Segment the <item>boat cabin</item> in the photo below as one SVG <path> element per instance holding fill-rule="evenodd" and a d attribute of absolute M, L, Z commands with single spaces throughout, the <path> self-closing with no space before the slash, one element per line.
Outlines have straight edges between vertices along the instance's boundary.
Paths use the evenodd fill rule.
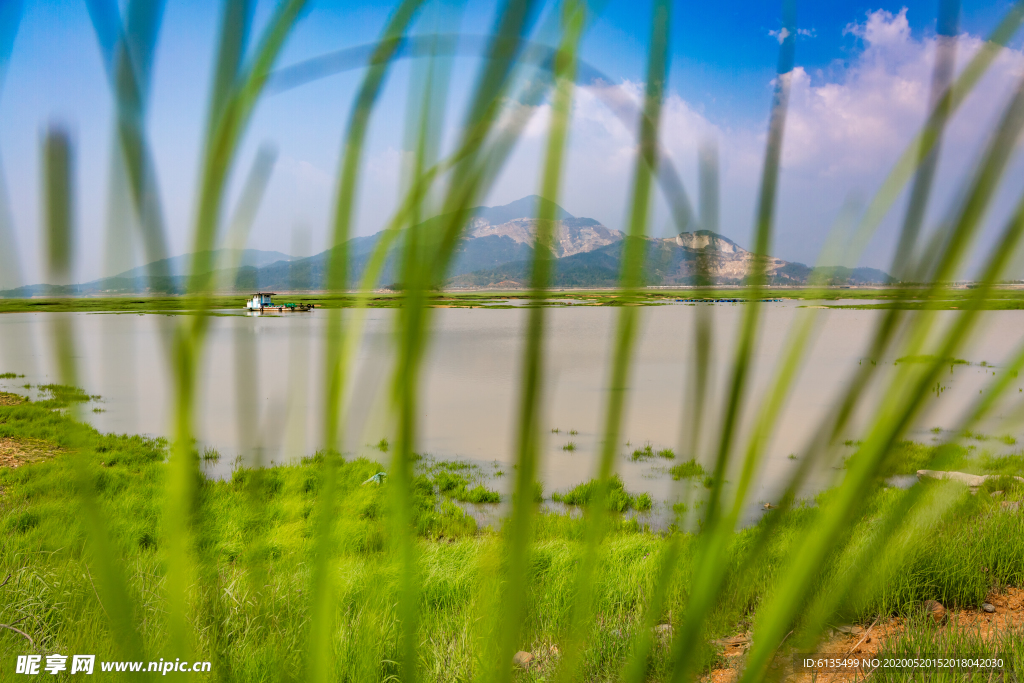
<path fill-rule="evenodd" d="M 272 306 L 272 297 L 275 293 L 255 293 L 247 302 L 246 307 L 250 310 L 259 310 L 263 308 Z"/>

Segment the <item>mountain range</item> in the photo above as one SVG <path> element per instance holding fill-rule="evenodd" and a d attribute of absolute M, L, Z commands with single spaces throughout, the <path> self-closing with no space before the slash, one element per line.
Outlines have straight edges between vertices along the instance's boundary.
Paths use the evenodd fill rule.
<path fill-rule="evenodd" d="M 532 195 L 503 206 L 474 208 L 447 274 L 438 281 L 451 288 L 513 288 L 527 286 L 539 222 L 536 217 L 542 198 Z M 643 238 L 646 254 L 644 276 L 646 285 L 744 284 L 755 256 L 728 238 L 704 229 L 667 238 Z M 574 216 L 561 207 L 550 203 L 545 207 L 555 218 L 555 264 L 552 287 L 612 287 L 617 285 L 626 235 L 608 227 L 593 219 Z M 215 252 L 213 263 L 236 263 L 240 265 L 214 272 L 220 289 L 244 292 L 254 291 L 323 290 L 330 251 L 301 259 L 274 251 Z M 186 288 L 185 272 L 191 257 L 187 254 L 79 285 L 36 285 L 0 292 L 0 296 L 9 297 L 143 293 L 181 293 Z M 878 269 L 832 267 L 816 269 L 770 256 L 765 264 L 771 285 L 804 285 L 813 273 L 830 284 L 888 284 L 894 280 Z M 348 242 L 351 282 L 358 282 L 382 233 L 353 239 Z M 392 252 L 385 261 L 377 285 L 399 287 L 396 254 Z M 436 217 L 416 226 L 428 246 L 439 237 L 444 216 Z M 161 272 L 167 275 L 147 277 L 150 272 Z"/>

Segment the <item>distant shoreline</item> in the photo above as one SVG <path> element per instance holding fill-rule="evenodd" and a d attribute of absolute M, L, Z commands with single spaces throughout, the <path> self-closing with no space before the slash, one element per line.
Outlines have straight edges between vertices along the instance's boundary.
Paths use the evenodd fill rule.
<path fill-rule="evenodd" d="M 959 310 L 975 306 L 984 310 L 1024 310 L 1024 284 L 994 285 L 981 299 L 976 298 L 982 293 L 966 284 L 935 290 L 922 285 L 885 286 L 771 287 L 755 290 L 748 286 L 702 288 L 692 287 L 649 287 L 635 290 L 607 289 L 548 289 L 545 294 L 547 306 L 574 305 L 664 305 L 685 298 L 690 305 L 722 298 L 745 300 L 744 293 L 757 291 L 754 300 L 775 299 L 828 302 L 827 308 L 881 308 Z M 140 294 L 94 295 L 51 297 L 0 298 L 0 313 L 29 312 L 132 312 L 183 313 L 201 310 L 221 311 L 234 309 L 243 310 L 248 293 L 220 293 L 201 298 L 194 295 Z M 402 305 L 405 296 L 400 291 L 377 290 L 365 292 L 338 292 L 282 291 L 277 294 L 277 301 L 311 304 L 318 308 L 349 308 L 359 306 L 374 308 L 392 308 Z M 529 289 L 452 289 L 435 292 L 428 299 L 430 306 L 478 308 L 499 307 L 515 302 L 525 306 L 532 297 Z"/>

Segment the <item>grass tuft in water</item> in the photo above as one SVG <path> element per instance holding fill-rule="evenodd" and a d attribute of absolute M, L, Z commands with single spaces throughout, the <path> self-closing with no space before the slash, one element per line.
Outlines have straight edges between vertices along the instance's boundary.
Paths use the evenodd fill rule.
<path fill-rule="evenodd" d="M 625 489 L 622 480 L 617 474 L 610 478 L 606 493 L 609 509 L 619 512 L 630 510 L 646 511 L 652 508 L 652 499 L 646 492 L 637 495 L 631 494 Z M 586 506 L 590 504 L 599 490 L 600 481 L 593 479 L 577 485 L 565 493 L 554 492 L 550 498 L 554 501 L 575 506 Z"/>
<path fill-rule="evenodd" d="M 669 471 L 673 479 L 678 480 L 702 477 L 707 475 L 706 470 L 694 458 L 671 467 Z"/>

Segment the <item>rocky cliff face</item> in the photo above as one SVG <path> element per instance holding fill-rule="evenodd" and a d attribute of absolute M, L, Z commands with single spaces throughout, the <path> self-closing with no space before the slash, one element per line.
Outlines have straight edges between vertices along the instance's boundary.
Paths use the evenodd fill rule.
<path fill-rule="evenodd" d="M 702 230 L 693 233 L 685 232 L 676 236 L 674 240 L 678 246 L 693 250 L 703 250 L 711 247 L 713 251 L 724 254 L 746 253 L 743 249 L 727 238 L 707 230 Z"/>
<path fill-rule="evenodd" d="M 560 258 L 594 250 L 622 240 L 622 233 L 604 226 L 595 220 L 587 218 L 579 218 L 566 214 L 566 217 L 555 221 L 555 255 Z M 521 217 L 497 223 L 486 217 L 473 217 L 468 227 L 468 237 L 475 238 L 490 236 L 501 236 L 508 237 L 518 243 L 532 247 L 536 239 L 539 225 L 539 219 Z"/>
<path fill-rule="evenodd" d="M 716 282 L 742 281 L 752 270 L 754 255 L 730 240 L 716 233 L 703 230 L 690 233 L 681 233 L 673 239 L 666 240 L 693 254 L 694 258 L 680 260 L 678 273 L 669 275 L 680 279 L 687 280 L 700 274 L 706 275 Z M 767 256 L 766 263 L 767 276 L 775 276 L 789 264 L 784 260 Z"/>

